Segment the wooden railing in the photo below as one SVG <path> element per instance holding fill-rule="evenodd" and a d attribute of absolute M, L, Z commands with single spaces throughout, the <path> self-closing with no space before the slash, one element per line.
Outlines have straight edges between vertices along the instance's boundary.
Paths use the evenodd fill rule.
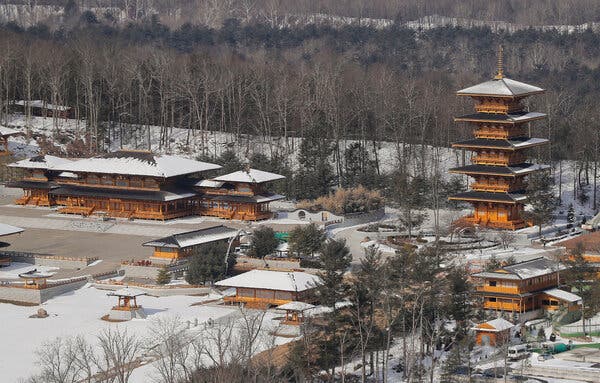
<path fill-rule="evenodd" d="M 477 286 L 476 289 L 479 292 L 502 293 L 507 294 L 519 294 L 519 291 L 520 292 L 518 287 L 496 286 L 482 285 L 484 286 Z"/>

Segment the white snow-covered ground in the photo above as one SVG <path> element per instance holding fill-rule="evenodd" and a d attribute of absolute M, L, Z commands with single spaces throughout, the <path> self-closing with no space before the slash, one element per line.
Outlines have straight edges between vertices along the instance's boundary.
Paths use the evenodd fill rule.
<path fill-rule="evenodd" d="M 0 381 L 8 383 L 17 382 L 19 378 L 25 378 L 39 371 L 36 362 L 35 351 L 45 342 L 60 337 L 82 335 L 92 343 L 95 343 L 95 338 L 103 329 L 113 326 L 125 327 L 129 333 L 134 333 L 141 338 L 146 338 L 149 334 L 149 327 L 152 321 L 162 317 L 179 317 L 183 321 L 193 321 L 197 318 L 200 323 L 225 317 L 236 313 L 237 308 L 204 305 L 192 306 L 190 304 L 218 298 L 210 295 L 204 297 L 184 296 L 156 297 L 144 296 L 139 298 L 138 303 L 142 305 L 148 315 L 148 319 L 135 319 L 129 322 L 111 323 L 99 319 L 105 315 L 116 302 L 116 298 L 107 296 L 107 292 L 87 286 L 82 288 L 53 298 L 39 306 L 29 307 L 0 303 L 1 320 L 0 335 L 3 344 L 0 361 Z M 29 316 L 36 313 L 39 307 L 44 308 L 50 316 L 43 319 L 29 318 Z M 148 381 L 141 378 L 139 382 Z"/>

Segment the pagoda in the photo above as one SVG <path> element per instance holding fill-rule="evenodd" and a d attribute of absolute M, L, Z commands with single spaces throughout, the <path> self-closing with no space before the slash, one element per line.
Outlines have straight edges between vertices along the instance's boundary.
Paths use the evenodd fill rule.
<path fill-rule="evenodd" d="M 470 97 L 475 101 L 475 113 L 455 118 L 455 122 L 468 122 L 473 128 L 474 139 L 453 143 L 452 147 L 474 151 L 470 165 L 450 169 L 451 173 L 464 174 L 474 178 L 469 191 L 450 196 L 450 200 L 470 202 L 474 208 L 474 214 L 461 219 L 469 223 L 491 228 L 515 230 L 528 226 L 523 214 L 527 197 L 525 193 L 527 176 L 535 172 L 547 169 L 547 165 L 538 165 L 527 162 L 527 150 L 548 143 L 548 140 L 530 137 L 530 123 L 545 118 L 546 114 L 529 111 L 522 101 L 528 96 L 543 93 L 544 89 L 507 78 L 503 74 L 502 55 L 501 47 L 498 58 L 498 72 L 492 80 L 458 91 L 456 95 Z"/>

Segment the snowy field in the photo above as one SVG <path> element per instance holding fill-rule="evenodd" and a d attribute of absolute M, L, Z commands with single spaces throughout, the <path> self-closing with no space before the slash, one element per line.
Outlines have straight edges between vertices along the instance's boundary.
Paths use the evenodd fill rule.
<path fill-rule="evenodd" d="M 36 362 L 35 351 L 45 342 L 60 337 L 82 335 L 95 345 L 95 337 L 108 327 L 125 327 L 129 333 L 134 333 L 141 338 L 147 338 L 149 334 L 149 327 L 154 320 L 161 318 L 178 317 L 185 321 L 204 323 L 210 319 L 215 320 L 236 314 L 237 308 L 210 305 L 190 306 L 191 304 L 219 298 L 211 295 L 203 297 L 184 296 L 156 297 L 144 296 L 139 298 L 138 303 L 142 305 L 148 315 L 148 319 L 135 319 L 128 322 L 110 323 L 100 319 L 116 304 L 116 298 L 107 296 L 108 291 L 98 290 L 87 285 L 80 289 L 54 298 L 38 306 L 26 307 L 0 303 L 0 310 L 2 314 L 2 325 L 0 329 L 0 337 L 4 346 L 0 360 L 1 382 L 11 383 L 27 377 L 39 371 Z M 40 307 L 48 311 L 49 317 L 43 319 L 29 318 Z M 144 377 L 138 375 L 138 382 L 150 381 Z"/>

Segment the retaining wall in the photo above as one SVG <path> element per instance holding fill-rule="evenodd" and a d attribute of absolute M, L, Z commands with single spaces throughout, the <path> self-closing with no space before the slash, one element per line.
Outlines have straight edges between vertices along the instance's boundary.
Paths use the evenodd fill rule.
<path fill-rule="evenodd" d="M 301 269 L 305 271 L 311 273 L 315 273 L 319 271 L 317 269 L 305 268 L 300 266 L 300 262 L 296 260 L 274 259 L 262 259 L 247 257 L 237 257 L 236 267 L 244 269 L 246 268 L 251 269 L 257 268 L 264 269 L 268 268 L 273 269 L 277 269 L 294 270 Z"/>
<path fill-rule="evenodd" d="M 26 263 L 43 266 L 63 268 L 64 269 L 80 269 L 85 267 L 97 259 L 93 258 L 79 258 L 63 257 L 48 255 L 43 255 L 31 253 L 3 251 L 2 250 L 1 255 L 9 256 L 13 262 L 17 262 Z"/>
<path fill-rule="evenodd" d="M 31 304 L 40 304 L 54 297 L 82 287 L 87 283 L 87 278 L 79 279 L 73 282 L 69 282 L 50 287 L 43 289 L 33 289 L 20 287 L 0 286 L 0 300 Z"/>
<path fill-rule="evenodd" d="M 143 291 L 149 295 L 159 297 L 181 295 L 200 295 L 209 294 L 214 291 L 212 287 L 160 287 L 152 288 L 129 283 L 129 286 L 133 287 L 137 290 Z M 95 283 L 91 285 L 97 289 L 114 291 L 123 288 L 124 284 Z"/>
<path fill-rule="evenodd" d="M 119 270 L 123 272 L 126 277 L 137 278 L 146 278 L 150 279 L 155 280 L 161 267 L 157 266 L 148 266 L 126 265 L 121 265 Z"/>

